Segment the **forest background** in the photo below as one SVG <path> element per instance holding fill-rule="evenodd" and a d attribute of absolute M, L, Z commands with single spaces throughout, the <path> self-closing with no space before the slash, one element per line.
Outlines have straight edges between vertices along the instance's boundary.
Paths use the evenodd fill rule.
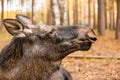
<path fill-rule="evenodd" d="M 78 51 L 70 55 L 63 60 L 63 66 L 72 74 L 73 78 L 73 80 L 120 80 L 120 0 L 0 0 L 0 46 L 0 50 L 11 41 L 12 36 L 7 33 L 2 23 L 2 20 L 6 18 L 15 18 L 16 14 L 23 14 L 31 18 L 34 24 L 38 24 L 57 25 L 62 25 L 60 26 L 69 25 L 86 25 L 86 27 L 90 27 L 90 28 L 94 29 L 95 32 L 97 36 L 97 40 L 89 51 L 85 52 Z"/>

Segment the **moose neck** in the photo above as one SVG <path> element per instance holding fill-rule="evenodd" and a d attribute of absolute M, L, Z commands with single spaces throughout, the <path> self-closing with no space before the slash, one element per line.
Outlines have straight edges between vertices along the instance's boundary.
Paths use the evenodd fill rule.
<path fill-rule="evenodd" d="M 0 66 L 4 69 L 5 67 L 5 70 L 8 70 L 14 67 L 16 65 L 11 65 L 16 63 L 22 58 L 23 54 L 23 48 L 22 43 L 23 45 L 23 39 L 13 39 L 13 41 L 1 51 L 0 64 Z"/>
<path fill-rule="evenodd" d="M 38 48 L 37 47 L 39 46 L 31 44 L 29 44 L 33 42 L 27 40 L 27 43 L 25 39 L 19 38 L 14 38 L 12 42 L 1 52 L 2 56 L 1 58 L 0 56 L 0 66 L 4 72 L 10 73 L 10 71 L 16 69 L 18 66 L 18 70 L 20 67 L 20 70 L 16 71 L 16 73 L 13 78 L 16 77 L 17 72 L 18 72 L 22 73 L 20 75 L 22 76 L 17 75 L 19 79 L 20 78 L 22 80 L 22 77 L 24 80 L 24 77 L 33 79 L 34 80 L 38 80 L 36 79 L 43 80 L 47 80 L 49 76 L 57 70 L 59 69 L 60 61 L 51 61 L 42 59 L 38 54 L 40 52 L 36 53 L 32 53 L 35 51 L 31 48 L 35 48 L 36 46 L 36 48 L 35 52 Z M 3 73 L 4 76 L 3 72 L 1 75 L 0 73 L 0 77 Z M 31 74 L 33 73 L 34 73 L 36 74 Z M 29 72 L 30 74 L 28 74 Z M 27 49 L 29 50 L 26 50 Z M 28 56 L 29 55 L 31 56 Z"/>

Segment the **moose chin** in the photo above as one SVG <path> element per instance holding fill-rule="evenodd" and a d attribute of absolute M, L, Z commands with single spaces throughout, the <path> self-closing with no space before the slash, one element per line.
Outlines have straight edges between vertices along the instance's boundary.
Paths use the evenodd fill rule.
<path fill-rule="evenodd" d="M 89 50 L 92 44 L 93 43 L 97 40 L 96 36 L 93 30 L 88 27 L 84 26 L 59 26 L 39 25 L 34 25 L 31 20 L 31 19 L 26 16 L 20 14 L 16 14 L 16 19 L 5 19 L 4 18 L 3 23 L 6 29 L 13 37 L 12 41 L 1 51 L 0 58 L 0 80 L 72 80 L 72 78 L 70 74 L 61 66 L 62 59 L 71 53 L 79 50 L 84 51 L 85 51 Z"/>

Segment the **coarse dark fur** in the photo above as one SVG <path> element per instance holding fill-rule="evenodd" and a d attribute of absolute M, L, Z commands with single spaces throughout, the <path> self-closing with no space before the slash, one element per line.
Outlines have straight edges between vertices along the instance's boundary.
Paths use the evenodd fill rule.
<path fill-rule="evenodd" d="M 61 64 L 62 59 L 69 54 L 75 51 L 82 50 L 82 51 L 86 51 L 90 49 L 91 45 L 95 40 L 96 42 L 96 37 L 94 33 L 90 28 L 81 26 L 58 26 L 38 25 L 34 25 L 28 17 L 18 14 L 16 17 L 16 19 L 4 19 L 3 22 L 6 29 L 10 34 L 14 36 L 10 44 L 5 47 L 1 52 L 0 57 L 0 80 L 72 80 L 72 79 L 70 75 L 64 68 L 60 66 Z"/>

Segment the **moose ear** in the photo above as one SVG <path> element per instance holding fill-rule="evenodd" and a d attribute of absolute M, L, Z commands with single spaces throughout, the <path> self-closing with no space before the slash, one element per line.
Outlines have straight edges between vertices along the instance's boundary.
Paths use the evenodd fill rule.
<path fill-rule="evenodd" d="M 25 16 L 21 14 L 17 14 L 16 17 L 17 20 L 24 25 L 32 25 L 32 23 L 31 19 L 26 16 Z"/>
<path fill-rule="evenodd" d="M 4 18 L 3 23 L 7 31 L 12 35 L 16 37 L 25 37 L 25 35 L 23 31 L 24 27 L 22 26 L 20 22 L 15 19 L 5 19 Z"/>

